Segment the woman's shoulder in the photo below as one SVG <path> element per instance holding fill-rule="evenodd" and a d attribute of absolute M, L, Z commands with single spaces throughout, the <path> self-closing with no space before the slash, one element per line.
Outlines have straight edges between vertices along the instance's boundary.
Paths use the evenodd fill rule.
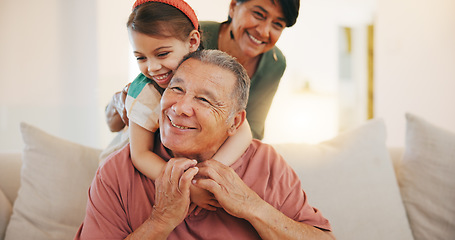
<path fill-rule="evenodd" d="M 221 23 L 213 21 L 201 21 L 200 23 L 201 27 L 202 43 L 205 49 L 218 49 L 218 39 Z"/>
<path fill-rule="evenodd" d="M 273 65 L 287 66 L 286 65 L 286 59 L 284 55 L 280 49 L 276 46 L 273 47 L 273 48 L 265 53 L 264 52 L 264 57 L 268 63 L 273 63 Z"/>
<path fill-rule="evenodd" d="M 257 71 L 261 77 L 263 77 L 267 76 L 273 78 L 281 78 L 286 68 L 286 59 L 284 55 L 279 48 L 275 46 L 270 50 L 264 53 L 259 64 Z"/>
<path fill-rule="evenodd" d="M 215 30 L 218 31 L 221 24 L 220 22 L 212 21 L 200 21 L 200 25 L 202 30 L 213 30 L 211 31 Z"/>

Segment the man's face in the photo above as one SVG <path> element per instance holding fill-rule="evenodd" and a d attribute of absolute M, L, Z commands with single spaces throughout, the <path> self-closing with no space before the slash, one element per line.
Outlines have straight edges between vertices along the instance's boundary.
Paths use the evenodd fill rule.
<path fill-rule="evenodd" d="M 177 156 L 182 156 L 204 160 L 213 156 L 213 155 L 231 133 L 231 127 L 233 124 L 233 117 L 229 117 L 234 101 L 231 94 L 236 80 L 234 74 L 227 70 L 211 64 L 203 63 L 198 60 L 190 59 L 184 62 L 176 72 L 168 87 L 163 94 L 161 102 L 160 132 L 163 145 L 170 149 Z"/>

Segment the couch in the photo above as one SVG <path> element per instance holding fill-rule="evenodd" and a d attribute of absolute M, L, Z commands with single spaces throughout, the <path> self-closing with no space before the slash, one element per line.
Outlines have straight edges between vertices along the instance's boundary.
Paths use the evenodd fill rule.
<path fill-rule="evenodd" d="M 370 120 L 354 129 L 342 133 L 333 139 L 317 144 L 279 144 L 273 145 L 295 170 L 301 179 L 303 187 L 307 194 L 310 204 L 319 209 L 330 221 L 337 239 L 355 240 L 376 239 L 418 240 L 427 239 L 455 240 L 455 134 L 444 130 L 415 115 L 406 114 L 406 141 L 404 150 L 387 148 L 385 143 L 386 137 L 386 127 L 383 120 L 379 119 Z M 101 150 L 81 145 L 53 136 L 38 128 L 22 122 L 20 128 L 25 146 L 22 153 L 0 153 L 0 239 L 72 239 L 84 217 L 87 198 L 87 191 L 98 165 L 98 157 Z"/>

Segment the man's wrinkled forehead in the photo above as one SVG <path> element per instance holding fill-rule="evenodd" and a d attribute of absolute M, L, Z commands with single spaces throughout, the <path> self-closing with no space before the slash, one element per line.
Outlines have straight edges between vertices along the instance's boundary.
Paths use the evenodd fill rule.
<path fill-rule="evenodd" d="M 201 91 L 207 94 L 216 95 L 217 90 L 221 88 L 226 88 L 226 83 L 229 83 L 230 77 L 234 76 L 226 73 L 226 69 L 211 63 L 202 62 L 196 59 L 188 59 L 182 63 L 176 71 L 174 76 L 171 81 L 169 87 L 173 84 L 180 84 L 185 86 L 191 84 L 192 82 L 205 80 L 207 84 L 199 87 L 199 91 Z M 202 72 L 193 68 L 196 66 L 202 68 Z"/>

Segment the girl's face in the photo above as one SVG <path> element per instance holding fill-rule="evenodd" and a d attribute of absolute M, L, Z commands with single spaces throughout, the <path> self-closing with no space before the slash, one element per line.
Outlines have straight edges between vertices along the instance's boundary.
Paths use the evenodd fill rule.
<path fill-rule="evenodd" d="M 274 47 L 286 25 L 285 18 L 281 6 L 278 1 L 264 0 L 252 0 L 241 3 L 237 3 L 237 0 L 231 0 L 230 9 L 229 13 L 232 20 L 231 24 L 233 33 L 235 40 L 244 54 L 250 57 L 255 57 L 263 53 L 268 51 Z"/>
<path fill-rule="evenodd" d="M 166 88 L 173 76 L 175 70 L 184 56 L 189 53 L 197 50 L 200 42 L 200 37 L 199 32 L 195 31 L 191 32 L 187 40 L 183 41 L 177 38 L 171 37 L 162 37 L 150 36 L 133 30 L 129 30 L 130 41 L 132 45 L 134 55 L 136 58 L 141 72 L 147 77 L 153 80 L 162 88 Z"/>

